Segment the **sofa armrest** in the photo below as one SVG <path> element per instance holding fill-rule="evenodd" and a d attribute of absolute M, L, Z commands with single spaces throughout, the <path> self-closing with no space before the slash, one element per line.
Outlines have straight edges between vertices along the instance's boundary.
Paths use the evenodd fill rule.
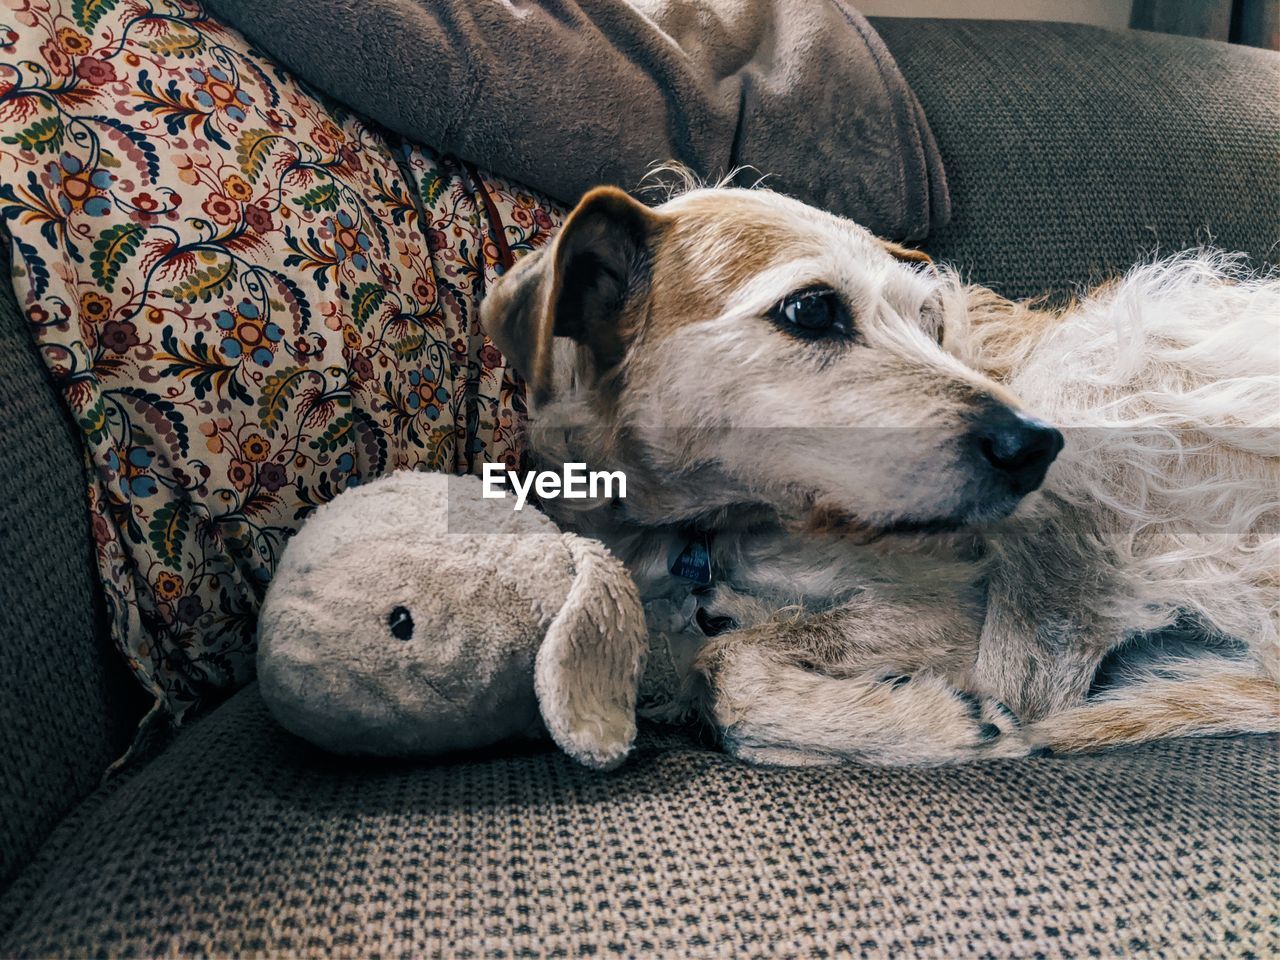
<path fill-rule="evenodd" d="M 27 860 L 50 830 L 71 807 L 97 787 L 105 769 L 126 748 L 140 714 L 141 688 L 128 674 L 122 659 L 112 646 L 98 608 L 98 584 L 92 553 L 83 463 L 79 439 L 49 381 L 10 286 L 9 238 L 0 232 L 0 795 L 0 891 Z"/>

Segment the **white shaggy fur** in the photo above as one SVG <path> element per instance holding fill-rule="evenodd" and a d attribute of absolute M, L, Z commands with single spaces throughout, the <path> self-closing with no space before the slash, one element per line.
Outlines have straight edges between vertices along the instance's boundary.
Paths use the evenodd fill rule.
<path fill-rule="evenodd" d="M 1026 352 L 1009 384 L 1027 407 L 1069 432 L 1069 442 L 1045 488 L 1067 503 L 1106 516 L 1110 545 L 1129 580 L 1135 604 L 1115 613 L 1136 629 L 1172 624 L 1178 611 L 1197 613 L 1224 633 L 1249 640 L 1274 668 L 1280 590 L 1280 279 L 1248 276 L 1230 257 L 1203 251 L 1136 268 L 1122 280 L 1089 297 Z"/>
<path fill-rule="evenodd" d="M 636 689 L 647 644 L 640 601 L 625 569 L 599 542 L 562 532 L 537 510 L 514 512 L 501 501 L 483 498 L 480 479 L 402 470 L 348 490 L 316 510 L 289 544 L 266 594 L 259 621 L 258 672 L 262 697 L 281 725 L 323 748 L 343 754 L 430 755 L 487 746 L 514 737 L 549 735 L 568 755 L 591 768 L 610 769 L 625 760 L 634 740 Z"/>
<path fill-rule="evenodd" d="M 1021 691 L 1007 690 L 1014 705 L 1037 699 L 1035 714 L 1048 715 L 1079 702 L 1088 688 L 1097 659 L 1133 633 L 1161 630 L 1190 619 L 1205 631 L 1232 638 L 1250 651 L 1247 664 L 1206 657 L 1131 668 L 1126 691 L 1109 693 L 1106 700 L 1129 696 L 1144 682 L 1164 685 L 1171 676 L 1280 676 L 1280 279 L 1248 274 L 1234 257 L 1205 250 L 1142 266 L 1085 298 L 1039 336 L 1019 340 L 1003 356 L 983 358 L 984 337 L 961 285 L 947 277 L 956 349 L 975 366 L 994 359 L 1008 374 L 1008 383 L 1029 410 L 1063 428 L 1068 442 L 1039 494 L 1032 495 L 1012 518 L 987 533 L 993 561 L 1001 568 L 993 601 L 1027 604 L 1027 594 L 1053 595 L 1075 581 L 1054 567 L 1072 566 L 1089 572 L 1089 583 L 1056 605 L 1071 612 L 1067 629 L 1076 669 L 1066 668 L 1052 644 L 1015 644 L 986 630 L 976 672 L 1000 688 L 1016 675 Z M 1275 728 L 1275 704 L 1252 702 L 1237 691 L 1236 708 L 1202 724 L 1208 729 L 1257 729 Z M 1168 719 L 1169 733 L 1185 733 L 1197 724 L 1185 711 Z M 1073 536 L 1045 538 L 1047 530 L 1068 525 Z M 1045 676 L 1042 688 L 1027 675 Z"/>

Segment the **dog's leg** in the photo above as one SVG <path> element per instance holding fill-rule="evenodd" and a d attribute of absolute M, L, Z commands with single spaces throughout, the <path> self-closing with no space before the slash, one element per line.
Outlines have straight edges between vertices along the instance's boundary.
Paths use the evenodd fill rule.
<path fill-rule="evenodd" d="M 936 637 L 926 643 L 915 633 L 925 626 L 920 618 L 901 619 L 901 610 L 883 610 L 877 605 L 860 605 L 734 631 L 710 639 L 695 664 L 700 681 L 700 711 L 720 729 L 727 751 L 754 762 L 791 765 L 856 761 L 886 765 L 935 764 L 1024 755 L 1029 751 L 1012 712 L 996 701 L 957 690 L 942 673 L 959 657 L 955 648 Z M 878 631 L 891 624 L 898 628 L 897 638 Z"/>
<path fill-rule="evenodd" d="M 983 626 L 975 664 L 963 682 L 989 693 L 1009 705 L 1023 721 L 1029 723 L 1082 701 L 1104 656 L 1124 635 L 1119 629 L 1106 633 L 1109 641 L 1099 639 L 1099 632 L 1030 603 L 1023 608 L 1001 602 L 1001 598 L 993 589 L 988 614 Z"/>
<path fill-rule="evenodd" d="M 1125 617 L 1135 604 L 1127 600 L 1121 565 L 1088 515 L 1046 497 L 1038 512 L 1003 523 L 989 541 L 986 604 L 974 666 L 968 681 L 1006 703 L 1028 724 L 1082 702 L 1104 657 L 1139 625 Z"/>
<path fill-rule="evenodd" d="M 1088 702 L 1048 715 L 1027 730 L 1028 740 L 1058 752 L 1077 752 L 1171 737 L 1233 733 L 1280 733 L 1280 686 L 1247 662 L 1208 655 L 1152 666 L 1145 676 L 1131 679 Z"/>

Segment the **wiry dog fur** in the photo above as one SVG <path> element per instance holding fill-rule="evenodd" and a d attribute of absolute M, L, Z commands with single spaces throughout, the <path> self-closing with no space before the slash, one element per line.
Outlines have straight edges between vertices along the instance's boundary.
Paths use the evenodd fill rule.
<path fill-rule="evenodd" d="M 651 209 L 607 187 L 585 197 L 550 248 L 521 262 L 484 302 L 484 324 L 530 385 L 530 467 L 576 462 L 628 473 L 628 498 L 609 502 L 549 501 L 544 505 L 560 523 L 603 540 L 629 565 L 646 599 L 684 596 L 690 588 L 668 574 L 667 559 L 693 528 L 710 535 L 715 584 L 701 606 L 735 627 L 708 639 L 699 653 L 688 698 L 739 756 L 774 763 L 934 763 L 1023 754 L 1040 745 L 1073 750 L 1180 734 L 1278 730 L 1280 587 L 1280 281 L 1246 276 L 1229 257 L 1202 253 L 1142 267 L 1063 311 L 1012 303 L 846 221 L 764 190 L 693 189 Z M 976 422 L 1026 410 L 1064 430 L 1067 445 L 1036 492 L 1012 489 L 974 454 Z M 847 306 L 855 331 L 836 343 L 798 336 L 777 322 L 776 306 L 790 294 L 827 287 Z"/>

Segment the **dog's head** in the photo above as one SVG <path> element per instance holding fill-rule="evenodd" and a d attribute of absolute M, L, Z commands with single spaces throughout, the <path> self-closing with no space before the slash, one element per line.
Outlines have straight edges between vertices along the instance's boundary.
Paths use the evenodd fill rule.
<path fill-rule="evenodd" d="M 679 521 L 694 510 L 750 504 L 768 506 L 790 521 L 850 523 L 876 531 L 948 528 L 1004 515 L 1040 483 L 1063 442 L 1057 431 L 1018 412 L 1014 397 L 943 350 L 940 281 L 924 255 L 887 243 L 847 221 L 765 190 L 697 189 L 651 209 L 613 188 L 599 188 L 582 199 L 551 246 L 521 262 L 495 287 L 483 305 L 483 325 L 528 383 L 535 450 L 549 433 L 577 429 L 583 436 L 569 445 L 579 459 L 598 458 L 639 471 L 640 493 L 649 522 Z"/>

